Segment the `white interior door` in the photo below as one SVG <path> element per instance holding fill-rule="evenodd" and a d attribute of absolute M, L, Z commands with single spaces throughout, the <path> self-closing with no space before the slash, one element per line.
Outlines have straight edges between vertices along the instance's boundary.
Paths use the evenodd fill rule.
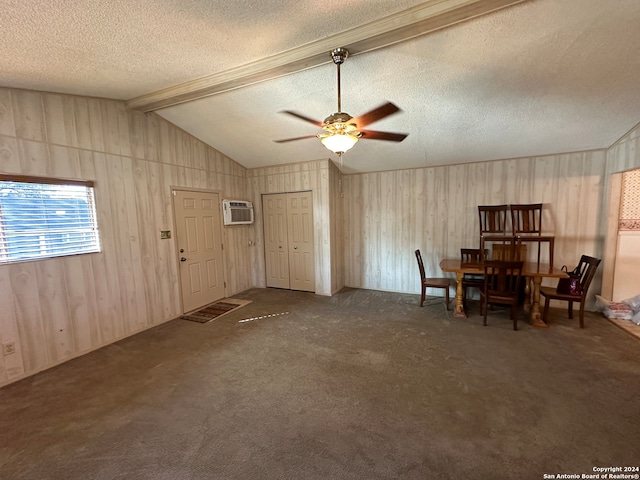
<path fill-rule="evenodd" d="M 289 277 L 289 266 L 288 245 L 287 222 L 286 194 L 272 194 L 263 196 L 263 212 L 265 236 L 265 252 L 267 283 L 267 287 L 286 288 L 290 288 Z"/>
<path fill-rule="evenodd" d="M 174 210 L 179 263 L 181 292 L 184 313 L 200 308 L 225 296 L 222 244 L 222 236 L 218 193 L 197 192 L 174 190 Z"/>
<path fill-rule="evenodd" d="M 313 233 L 312 192 L 295 192 L 287 195 L 287 213 L 288 223 L 290 288 L 296 290 L 315 291 L 315 267 Z"/>

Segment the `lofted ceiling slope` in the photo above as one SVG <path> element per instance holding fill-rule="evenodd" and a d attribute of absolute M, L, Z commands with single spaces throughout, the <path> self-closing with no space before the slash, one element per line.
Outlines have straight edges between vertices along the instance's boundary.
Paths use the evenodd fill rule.
<path fill-rule="evenodd" d="M 347 173 L 442 165 L 606 148 L 640 122 L 640 3 L 636 0 L 512 0 L 394 0 L 352 0 L 239 2 L 231 0 L 115 0 L 104 2 L 88 0 L 37 2 L 0 0 L 3 27 L 0 31 L 0 86 L 128 100 L 130 107 L 157 113 L 248 168 L 327 158 L 337 159 L 314 138 L 277 145 L 273 140 L 317 133 L 317 127 L 278 112 L 290 109 L 320 121 L 337 110 L 335 66 L 330 62 L 329 50 L 340 45 L 353 51 L 342 68 L 342 108 L 355 117 L 389 100 L 403 111 L 371 125 L 372 129 L 410 134 L 402 143 L 362 140 L 343 157 L 342 171 Z M 439 10 L 447 13 L 418 20 L 421 15 Z"/>

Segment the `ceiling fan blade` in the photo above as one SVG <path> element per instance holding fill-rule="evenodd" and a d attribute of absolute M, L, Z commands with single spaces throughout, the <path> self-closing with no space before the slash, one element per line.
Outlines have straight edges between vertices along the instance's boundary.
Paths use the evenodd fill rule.
<path fill-rule="evenodd" d="M 360 130 L 363 139 L 372 139 L 399 142 L 403 141 L 409 134 L 396 133 L 392 132 L 385 132 L 369 130 Z"/>
<path fill-rule="evenodd" d="M 292 141 L 300 140 L 310 138 L 315 138 L 318 136 L 316 135 L 306 135 L 306 136 L 291 138 L 279 140 L 274 140 L 274 142 L 279 143 L 284 143 Z"/>
<path fill-rule="evenodd" d="M 388 102 L 366 113 L 355 118 L 354 121 L 358 127 L 360 129 L 383 118 L 393 114 L 400 111 L 400 108 L 390 102 Z"/>
<path fill-rule="evenodd" d="M 293 116 L 310 123 L 319 127 L 322 127 L 323 123 L 300 114 L 293 111 L 289 111 L 285 110 L 286 111 L 282 111 L 279 113 L 285 113 Z"/>

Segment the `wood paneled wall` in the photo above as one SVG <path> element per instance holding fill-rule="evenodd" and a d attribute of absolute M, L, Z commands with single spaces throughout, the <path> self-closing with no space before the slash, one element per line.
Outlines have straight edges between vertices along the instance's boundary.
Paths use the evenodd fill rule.
<path fill-rule="evenodd" d="M 330 231 L 331 253 L 331 290 L 332 294 L 336 293 L 344 287 L 344 248 L 345 242 L 343 218 L 343 175 L 335 164 L 329 161 L 329 191 Z"/>
<path fill-rule="evenodd" d="M 638 125 L 609 148 L 607 154 L 605 188 L 603 195 L 603 215 L 601 228 L 605 236 L 605 249 L 603 259 L 602 295 L 608 299 L 613 299 L 613 287 L 615 275 L 614 267 L 616 258 L 618 234 L 619 203 L 621 192 L 622 172 L 640 168 L 640 125 Z"/>
<path fill-rule="evenodd" d="M 607 175 L 626 171 L 634 169 L 640 168 L 640 124 L 628 133 L 619 139 L 612 147 L 608 149 L 607 156 Z"/>
<path fill-rule="evenodd" d="M 255 286 L 266 287 L 262 206 L 262 194 L 281 193 L 311 190 L 313 194 L 313 209 L 315 236 L 314 240 L 316 276 L 316 293 L 320 295 L 332 295 L 332 260 L 331 237 L 332 220 L 330 206 L 330 188 L 329 173 L 330 169 L 329 160 L 319 160 L 310 162 L 253 169 L 249 170 L 248 175 L 250 180 L 255 213 L 255 247 L 251 251 L 253 282 Z M 335 218 L 333 222 L 335 227 Z"/>
<path fill-rule="evenodd" d="M 555 264 L 577 264 L 581 254 L 602 255 L 603 239 L 600 229 L 606 150 L 578 153 L 450 166 L 349 175 L 343 177 L 344 187 L 345 285 L 352 287 L 419 293 L 419 274 L 414 254 L 415 248 L 421 250 L 428 276 L 443 276 L 438 264 L 443 257 L 458 257 L 461 247 L 478 247 L 479 237 L 477 205 L 544 202 L 543 227 L 556 235 Z M 593 292 L 599 292 L 599 286 L 594 284 Z"/>
<path fill-rule="evenodd" d="M 145 114 L 125 110 L 124 102 L 1 88 L 0 93 L 0 172 L 95 180 L 95 190 L 102 249 L 101 253 L 58 258 L 0 266 L 0 343 L 15 342 L 16 354 L 0 357 L 0 386 L 176 317 L 182 313 L 179 295 L 175 240 L 160 240 L 160 230 L 173 230 L 171 187 L 186 187 L 219 191 L 223 198 L 250 199 L 249 185 L 245 168 L 154 114 Z M 252 287 L 248 243 L 253 237 L 253 226 L 224 227 L 227 294 L 231 295 Z"/>

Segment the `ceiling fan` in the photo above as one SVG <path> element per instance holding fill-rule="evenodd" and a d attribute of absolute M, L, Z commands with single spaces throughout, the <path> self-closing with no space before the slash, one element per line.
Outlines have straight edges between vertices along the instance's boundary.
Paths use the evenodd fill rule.
<path fill-rule="evenodd" d="M 307 117 L 296 112 L 287 110 L 282 112 L 293 116 L 322 128 L 323 132 L 317 134 L 280 140 L 275 141 L 281 143 L 316 137 L 320 139 L 324 146 L 340 156 L 354 145 L 360 138 L 399 142 L 403 141 L 409 134 L 386 132 L 364 129 L 368 125 L 400 111 L 398 107 L 390 102 L 385 103 L 374 109 L 355 118 L 345 112 L 341 111 L 340 65 L 345 61 L 349 53 L 346 48 L 336 48 L 330 53 L 333 61 L 337 65 L 338 95 L 338 111 L 328 117 L 322 122 Z"/>

